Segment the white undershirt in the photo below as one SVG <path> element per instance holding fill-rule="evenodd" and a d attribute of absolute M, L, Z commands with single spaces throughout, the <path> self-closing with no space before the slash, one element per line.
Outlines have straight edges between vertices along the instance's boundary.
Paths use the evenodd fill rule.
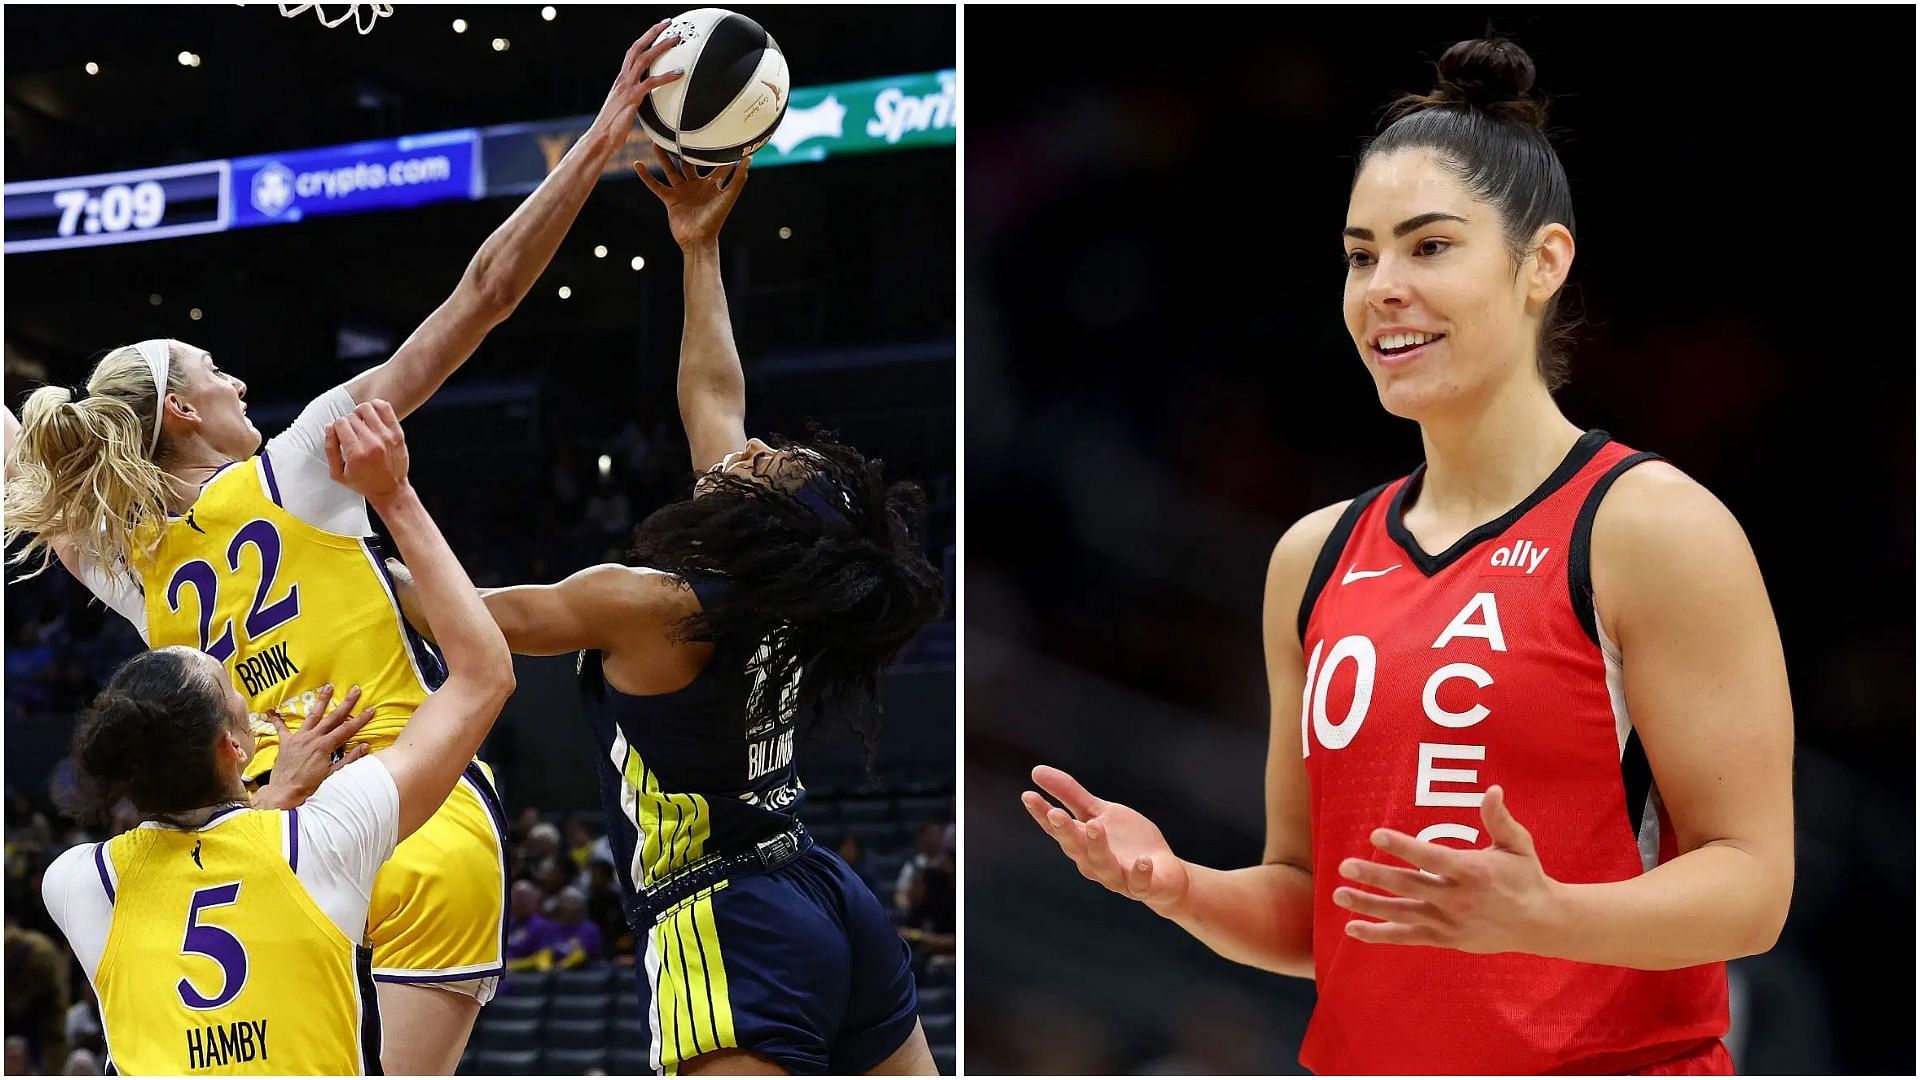
<path fill-rule="evenodd" d="M 285 431 L 268 440 L 262 452 L 270 464 L 282 507 L 301 520 L 329 532 L 358 538 L 372 534 L 365 499 L 331 478 L 325 450 L 326 429 L 334 420 L 353 411 L 356 403 L 344 383 L 315 398 Z M 136 575 L 107 576 L 89 559 L 83 559 L 82 582 L 107 606 L 124 617 L 146 638 L 145 600 Z M 235 467 L 255 467 L 249 462 Z"/>
<path fill-rule="evenodd" d="M 298 854 L 295 875 L 324 913 L 352 942 L 363 942 L 374 875 L 398 844 L 399 796 L 393 777 L 379 756 L 370 756 L 334 774 L 297 810 Z M 95 862 L 95 844 L 73 847 L 56 858 L 43 877 L 43 895 L 48 911 L 65 936 L 92 982 L 105 947 L 114 908 Z M 118 876 L 108 856 L 107 871 L 117 887 Z M 218 830 L 224 822 L 215 821 L 207 831 Z M 141 828 L 166 828 L 148 821 Z"/>

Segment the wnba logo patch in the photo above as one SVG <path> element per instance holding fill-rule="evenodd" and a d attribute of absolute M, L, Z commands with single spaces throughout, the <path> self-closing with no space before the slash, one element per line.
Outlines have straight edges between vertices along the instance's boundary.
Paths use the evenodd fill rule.
<path fill-rule="evenodd" d="M 1524 539 L 1496 549 L 1490 558 L 1488 574 L 1498 576 L 1530 576 L 1539 568 L 1550 549 L 1538 546 L 1533 541 Z"/>

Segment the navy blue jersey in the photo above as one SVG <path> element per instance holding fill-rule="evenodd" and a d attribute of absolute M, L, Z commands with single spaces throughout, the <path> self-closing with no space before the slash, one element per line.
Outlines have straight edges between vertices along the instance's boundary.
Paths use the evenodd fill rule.
<path fill-rule="evenodd" d="M 764 643 L 717 642 L 708 664 L 689 685 L 673 693 L 639 696 L 624 694 L 606 683 L 599 651 L 582 652 L 578 674 L 601 756 L 598 774 L 622 891 L 627 897 L 709 854 L 735 854 L 793 824 L 805 794 L 794 762 L 796 677 L 787 686 L 769 686 L 761 665 L 766 655 Z M 746 718 L 751 697 L 776 692 L 785 700 L 774 721 L 749 730 Z M 723 582 L 694 579 L 692 585 L 704 608 L 726 586 Z"/>

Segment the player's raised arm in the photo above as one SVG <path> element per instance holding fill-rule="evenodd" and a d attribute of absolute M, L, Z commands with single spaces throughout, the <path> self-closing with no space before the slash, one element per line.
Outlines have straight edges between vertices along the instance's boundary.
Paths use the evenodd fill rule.
<path fill-rule="evenodd" d="M 745 448 L 745 380 L 732 331 L 721 272 L 718 235 L 746 182 L 751 160 L 714 170 L 704 177 L 656 147 L 654 152 L 664 172 L 664 181 L 654 179 L 641 162 L 634 165 L 641 178 L 666 206 L 670 230 L 683 251 L 685 308 L 677 393 L 694 472 L 704 472 L 729 453 Z"/>
<path fill-rule="evenodd" d="M 363 495 L 378 512 L 415 576 L 420 606 L 442 631 L 438 643 L 449 673 L 445 683 L 416 710 L 396 742 L 379 756 L 393 777 L 399 796 L 399 836 L 406 838 L 441 806 L 485 737 L 515 685 L 510 652 L 467 575 L 408 481 L 408 451 L 394 410 L 384 402 L 363 403 L 328 429 L 328 452 L 335 479 Z"/>
<path fill-rule="evenodd" d="M 604 564 L 587 568 L 551 585 L 521 585 L 480 591 L 481 599 L 515 655 L 556 655 L 590 649 L 622 657 L 623 684 L 634 693 L 666 692 L 679 688 L 698 671 L 705 647 L 679 641 L 678 630 L 686 618 L 699 610 L 694 594 L 675 577 L 645 568 Z M 435 640 L 433 620 L 422 605 L 419 590 L 408 567 L 390 558 L 386 563 L 406 618 L 422 634 Z"/>
<path fill-rule="evenodd" d="M 402 418 L 424 403 L 475 351 L 488 332 L 511 314 L 547 266 L 598 180 L 631 135 L 638 105 L 653 89 L 681 77 L 677 72 L 648 77 L 648 68 L 679 38 L 663 35 L 668 23 L 663 20 L 631 45 L 615 83 L 588 131 L 575 143 L 551 174 L 479 248 L 452 295 L 406 340 L 390 359 L 351 380 L 347 385 L 357 403 L 384 398 Z"/>

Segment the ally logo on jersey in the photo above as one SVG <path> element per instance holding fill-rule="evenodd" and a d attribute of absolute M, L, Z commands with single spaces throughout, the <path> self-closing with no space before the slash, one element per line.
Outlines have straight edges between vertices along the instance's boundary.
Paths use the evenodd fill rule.
<path fill-rule="evenodd" d="M 1551 549 L 1528 539 L 1519 539 L 1510 544 L 1496 548 L 1489 558 L 1485 571 L 1486 576 L 1532 576 L 1539 570 Z"/>

